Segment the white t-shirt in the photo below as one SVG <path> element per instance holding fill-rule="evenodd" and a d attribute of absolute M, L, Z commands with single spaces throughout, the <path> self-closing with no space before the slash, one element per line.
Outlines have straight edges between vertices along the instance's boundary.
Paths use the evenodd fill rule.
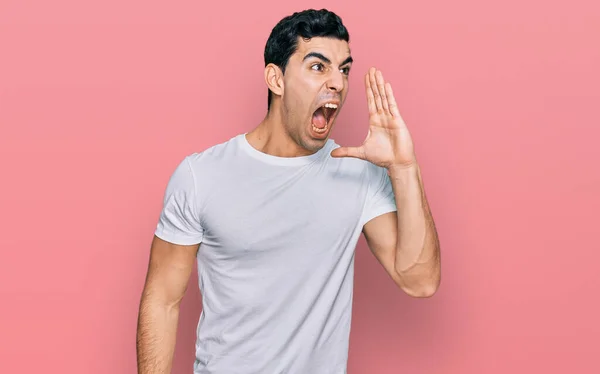
<path fill-rule="evenodd" d="M 197 329 L 195 374 L 346 374 L 352 308 L 354 251 L 364 224 L 376 216 L 397 210 L 387 170 L 371 163 L 353 158 L 332 158 L 329 153 L 338 145 L 330 139 L 320 151 L 308 156 L 288 158 L 272 156 L 258 151 L 248 143 L 244 133 L 225 142 L 185 157 L 171 176 L 165 193 L 164 204 L 155 233 L 158 237 L 176 244 L 200 244 L 197 259 L 199 282 L 203 306 Z"/>

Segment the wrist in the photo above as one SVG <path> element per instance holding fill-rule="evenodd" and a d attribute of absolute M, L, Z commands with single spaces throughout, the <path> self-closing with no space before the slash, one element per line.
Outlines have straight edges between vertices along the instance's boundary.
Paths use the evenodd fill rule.
<path fill-rule="evenodd" d="M 387 167 L 387 172 L 389 177 L 402 176 L 408 176 L 413 175 L 418 172 L 418 165 L 415 160 L 414 162 L 401 164 L 393 164 Z"/>

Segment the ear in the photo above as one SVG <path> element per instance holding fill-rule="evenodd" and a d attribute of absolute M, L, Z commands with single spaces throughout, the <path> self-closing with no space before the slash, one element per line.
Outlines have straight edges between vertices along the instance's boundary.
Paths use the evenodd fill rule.
<path fill-rule="evenodd" d="M 265 68 L 264 73 L 265 81 L 269 89 L 276 95 L 280 96 L 283 94 L 284 86 L 283 78 L 283 74 L 280 68 L 273 64 L 268 64 Z"/>

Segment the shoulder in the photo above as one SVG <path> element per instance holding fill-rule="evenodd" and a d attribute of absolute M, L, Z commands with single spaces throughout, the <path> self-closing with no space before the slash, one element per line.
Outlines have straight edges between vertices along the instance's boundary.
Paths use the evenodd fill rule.
<path fill-rule="evenodd" d="M 223 142 L 211 146 L 203 150 L 188 154 L 184 157 L 184 161 L 187 163 L 194 174 L 205 174 L 211 171 L 217 170 L 223 166 L 223 164 L 232 161 L 237 153 L 238 145 L 237 147 L 238 136 L 235 136 Z"/>

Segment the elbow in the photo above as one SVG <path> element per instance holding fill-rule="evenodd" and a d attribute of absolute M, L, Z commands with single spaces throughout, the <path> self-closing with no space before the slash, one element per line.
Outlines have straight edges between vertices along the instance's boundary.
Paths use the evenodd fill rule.
<path fill-rule="evenodd" d="M 424 276 L 407 276 L 399 277 L 398 285 L 402 291 L 412 298 L 429 298 L 434 296 L 438 291 L 440 284 L 440 275 L 438 273 L 434 275 Z"/>
<path fill-rule="evenodd" d="M 416 298 L 429 298 L 434 296 L 439 288 L 439 284 L 435 283 L 428 283 L 415 286 L 406 286 L 401 287 L 404 292 L 411 297 Z"/>
<path fill-rule="evenodd" d="M 429 298 L 434 296 L 437 292 L 440 286 L 441 280 L 441 268 L 439 258 L 437 261 L 433 261 L 425 264 L 420 264 L 409 268 L 403 271 L 396 269 L 396 282 L 401 289 L 408 295 L 415 298 Z"/>
<path fill-rule="evenodd" d="M 147 288 L 143 291 L 140 303 L 140 308 L 146 309 L 157 310 L 161 310 L 170 313 L 174 312 L 177 313 L 179 312 L 181 303 L 184 295 L 179 293 L 175 294 L 167 292 L 162 292 Z"/>

